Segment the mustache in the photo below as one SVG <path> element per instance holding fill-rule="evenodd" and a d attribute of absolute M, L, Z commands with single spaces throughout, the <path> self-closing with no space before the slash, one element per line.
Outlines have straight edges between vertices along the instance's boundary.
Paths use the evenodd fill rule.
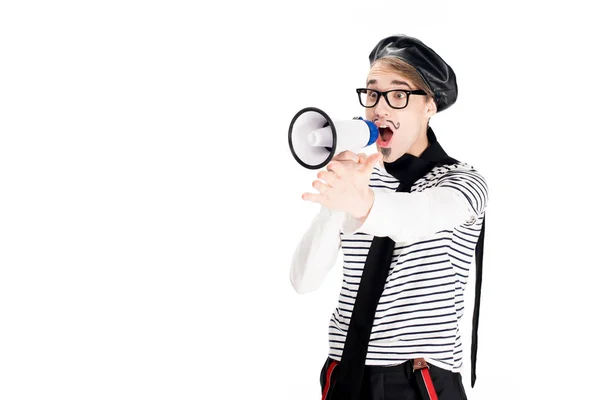
<path fill-rule="evenodd" d="M 394 121 L 390 120 L 386 120 L 386 122 L 390 123 L 396 130 L 399 129 L 400 125 L 400 123 L 395 123 Z"/>

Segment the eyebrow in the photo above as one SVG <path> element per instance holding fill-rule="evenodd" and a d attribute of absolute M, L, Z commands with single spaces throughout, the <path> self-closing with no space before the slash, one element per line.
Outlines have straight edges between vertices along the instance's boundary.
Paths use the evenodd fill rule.
<path fill-rule="evenodd" d="M 404 85 L 410 88 L 410 86 L 407 82 L 398 80 L 393 80 L 391 83 L 391 85 Z M 367 82 L 367 86 L 378 83 L 376 79 L 371 79 Z"/>

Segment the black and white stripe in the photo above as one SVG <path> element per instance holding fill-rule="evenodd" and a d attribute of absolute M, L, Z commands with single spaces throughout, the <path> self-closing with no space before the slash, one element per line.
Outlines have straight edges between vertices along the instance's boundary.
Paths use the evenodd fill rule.
<path fill-rule="evenodd" d="M 449 187 L 460 191 L 467 199 L 477 218 L 458 227 L 440 231 L 428 238 L 411 243 L 396 243 L 389 275 L 375 315 L 371 338 L 366 361 L 366 365 L 395 365 L 410 359 L 423 357 L 443 368 L 459 373 L 463 363 L 463 347 L 458 324 L 464 313 L 464 293 L 487 202 L 487 186 L 483 177 L 472 167 L 464 163 L 438 167 L 416 182 L 411 191 L 418 192 L 435 187 Z M 357 290 L 366 258 L 373 236 L 359 232 L 354 234 L 340 233 L 343 255 L 343 279 L 338 305 L 331 318 L 329 328 L 330 357 L 340 360 Z M 394 191 L 400 182 L 377 166 L 372 173 L 370 187 Z"/>

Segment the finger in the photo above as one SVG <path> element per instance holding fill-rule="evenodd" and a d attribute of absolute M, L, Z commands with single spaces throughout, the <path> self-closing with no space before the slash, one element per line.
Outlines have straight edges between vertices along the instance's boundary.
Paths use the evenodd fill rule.
<path fill-rule="evenodd" d="M 356 169 L 361 166 L 357 162 L 351 161 L 336 161 L 336 163 L 338 163 L 348 169 Z M 329 165 L 327 168 L 328 171 L 330 171 Z"/>
<path fill-rule="evenodd" d="M 317 175 L 318 178 L 326 182 L 329 186 L 334 187 L 340 180 L 339 176 L 337 176 L 334 172 L 330 171 L 320 171 Z"/>
<path fill-rule="evenodd" d="M 359 158 L 357 154 L 351 151 L 347 150 L 338 154 L 332 158 L 332 160 L 337 161 L 351 161 L 358 162 Z"/>
<path fill-rule="evenodd" d="M 321 204 L 325 206 L 326 204 L 326 199 L 323 195 L 314 193 L 309 193 L 307 192 L 302 194 L 302 198 L 303 200 Z"/>
<path fill-rule="evenodd" d="M 315 188 L 318 192 L 323 194 L 327 192 L 327 191 L 330 187 L 326 184 L 318 180 L 314 180 L 312 184 L 313 188 Z"/>
<path fill-rule="evenodd" d="M 362 170 L 365 171 L 371 172 L 372 170 L 382 158 L 382 157 L 381 153 L 377 152 L 367 157 Z"/>
<path fill-rule="evenodd" d="M 333 161 L 328 164 L 327 169 L 328 170 L 334 172 L 339 178 L 343 178 L 347 173 L 348 168 L 341 163 L 342 162 Z"/>
<path fill-rule="evenodd" d="M 360 164 L 364 164 L 366 162 L 367 156 L 365 153 L 361 153 L 357 156 L 359 157 L 358 163 Z"/>

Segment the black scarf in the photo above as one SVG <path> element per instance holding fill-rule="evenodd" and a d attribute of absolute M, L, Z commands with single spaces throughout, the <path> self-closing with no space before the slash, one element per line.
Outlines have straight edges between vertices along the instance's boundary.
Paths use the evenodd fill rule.
<path fill-rule="evenodd" d="M 374 237 L 368 253 L 352 314 L 341 360 L 337 368 L 336 376 L 328 400 L 358 400 L 373 321 L 378 302 L 383 291 L 391 262 L 395 245 L 394 241 L 388 237 Z M 427 134 L 429 145 L 419 158 L 409 154 L 405 154 L 395 161 L 390 163 L 384 163 L 385 170 L 401 182 L 396 192 L 410 192 L 415 182 L 424 176 L 437 166 L 454 164 L 459 162 L 448 156 L 439 143 L 432 129 L 428 127 Z M 482 257 L 483 225 L 476 252 L 477 276 L 476 299 L 473 324 L 472 373 L 472 384 L 474 384 L 474 358 L 476 346 L 476 329 L 479 312 L 480 266 Z"/>

